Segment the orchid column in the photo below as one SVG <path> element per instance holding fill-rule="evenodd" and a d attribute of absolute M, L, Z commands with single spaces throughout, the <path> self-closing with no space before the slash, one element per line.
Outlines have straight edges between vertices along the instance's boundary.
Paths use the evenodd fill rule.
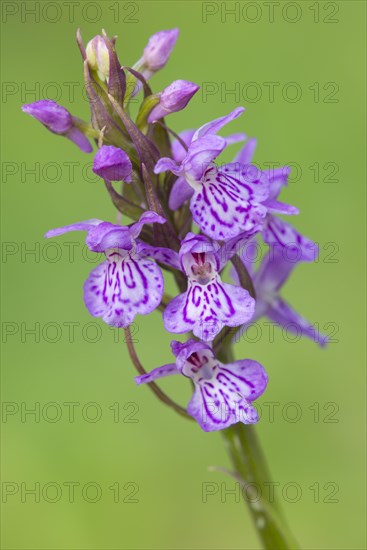
<path fill-rule="evenodd" d="M 97 217 L 48 231 L 45 237 L 55 237 L 70 231 L 84 231 L 90 251 L 105 254 L 105 260 L 89 274 L 84 284 L 84 300 L 89 313 L 108 324 L 125 330 L 129 354 L 139 374 L 135 379 L 138 385 L 146 384 L 162 402 L 184 417 L 197 422 L 204 431 L 221 431 L 232 462 L 234 478 L 243 486 L 256 529 L 265 549 L 295 549 L 297 545 L 287 527 L 277 503 L 252 498 L 251 487 L 271 480 L 253 425 L 259 420 L 254 401 L 267 389 L 268 377 L 264 367 L 253 358 L 234 360 L 232 345 L 237 335 L 251 323 L 265 315 L 282 327 L 289 324 L 322 346 L 327 340 L 281 298 L 279 290 L 297 263 L 314 261 L 317 256 L 317 246 L 276 215 L 295 215 L 299 210 L 278 200 L 282 187 L 287 184 L 289 169 L 285 167 L 263 172 L 251 164 L 256 142 L 242 134 L 218 135 L 225 125 L 243 115 L 242 107 L 199 127 L 176 134 L 163 119 L 185 108 L 199 89 L 196 84 L 178 79 L 157 93 L 153 93 L 148 80 L 167 63 L 178 36 L 178 29 L 153 34 L 134 68 L 121 65 L 115 50 L 116 39 L 103 32 L 90 41 L 85 48 L 79 30 L 76 39 L 82 56 L 84 81 L 91 107 L 91 122 L 82 121 L 51 100 L 44 99 L 23 107 L 24 111 L 38 120 L 52 133 L 66 137 L 87 154 L 96 146 L 93 170 L 101 178 L 115 208 L 133 221 L 129 226 L 103 221 Z M 137 316 L 151 314 L 156 309 L 162 312 L 162 329 L 172 334 L 171 350 L 174 358 L 148 372 L 140 362 L 128 329 Z M 187 407 L 180 406 L 160 389 L 159 379 L 177 374 L 194 389 Z M 215 161 L 226 147 L 240 142 L 246 142 L 231 164 L 217 165 Z M 260 238 L 267 247 L 267 253 L 258 269 L 250 260 L 248 251 Z M 173 274 L 177 287 L 177 296 L 171 297 L 164 293 L 164 272 Z M 141 102 L 135 121 L 130 117 L 130 100 L 140 94 Z M 224 282 L 222 275 L 228 264 L 231 268 L 232 283 Z"/>

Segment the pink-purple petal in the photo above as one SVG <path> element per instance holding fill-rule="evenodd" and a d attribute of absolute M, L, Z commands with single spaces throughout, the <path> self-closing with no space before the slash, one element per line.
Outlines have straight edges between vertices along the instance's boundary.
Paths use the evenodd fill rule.
<path fill-rule="evenodd" d="M 218 155 L 222 152 L 226 145 L 225 139 L 219 136 L 209 135 L 192 142 L 187 155 L 182 163 L 183 173 L 190 184 L 194 182 L 200 182 L 204 174 L 209 166 Z"/>
<path fill-rule="evenodd" d="M 98 225 L 91 228 L 88 232 L 86 243 L 88 245 L 89 249 L 95 252 L 104 252 L 108 249 L 115 248 L 119 248 L 125 250 L 131 250 L 133 246 L 133 242 L 131 233 L 128 227 L 115 225 L 109 222 L 103 222 Z"/>
<path fill-rule="evenodd" d="M 263 366 L 255 360 L 245 359 L 222 365 L 216 378 L 220 381 L 221 376 L 225 376 L 230 379 L 233 387 L 233 390 L 238 392 L 249 401 L 253 401 L 263 394 L 266 388 L 268 381 L 268 376 Z"/>
<path fill-rule="evenodd" d="M 103 145 L 98 151 L 94 157 L 93 172 L 102 178 L 111 181 L 118 181 L 131 182 L 132 176 L 132 164 L 128 155 L 121 149 L 117 147 L 109 145 Z"/>
<path fill-rule="evenodd" d="M 96 317 L 102 317 L 103 321 L 110 325 L 121 328 L 125 328 L 133 322 L 137 314 L 145 315 L 157 308 L 161 301 L 163 293 L 163 276 L 159 268 L 154 262 L 145 259 L 135 260 L 129 258 L 122 260 L 108 260 L 93 270 L 84 285 L 84 299 L 89 312 Z"/>
<path fill-rule="evenodd" d="M 285 166 L 266 170 L 264 172 L 264 174 L 267 178 L 269 182 L 269 191 L 270 189 L 269 198 L 272 199 L 276 199 L 284 186 L 288 185 L 288 178 L 291 171 L 290 167 Z"/>
<path fill-rule="evenodd" d="M 244 146 L 239 152 L 235 158 L 234 163 L 239 163 L 245 165 L 247 165 L 251 163 L 257 144 L 257 140 L 254 138 L 250 138 Z"/>
<path fill-rule="evenodd" d="M 287 215 L 298 215 L 299 211 L 297 207 L 283 203 L 274 199 L 268 199 L 262 203 L 264 204 L 270 213 L 271 213 Z"/>
<path fill-rule="evenodd" d="M 217 133 L 220 129 L 233 120 L 239 117 L 243 113 L 245 109 L 242 107 L 238 107 L 229 114 L 219 118 L 207 123 L 198 129 L 193 136 L 193 140 L 200 138 L 209 134 L 213 134 Z"/>
<path fill-rule="evenodd" d="M 271 305 L 267 311 L 267 316 L 275 323 L 284 329 L 288 333 L 295 334 L 298 339 L 302 336 L 305 336 L 323 347 L 328 343 L 329 338 L 319 331 L 317 324 L 312 324 L 305 319 L 294 310 L 279 296 L 273 300 Z"/>
<path fill-rule="evenodd" d="M 238 326 L 250 320 L 254 312 L 255 302 L 244 288 L 224 283 L 219 278 L 206 286 L 190 282 L 186 293 L 181 294 L 170 302 L 164 311 L 163 318 L 166 330 L 173 333 L 182 333 L 193 331 L 194 335 L 204 341 L 212 341 L 224 326 Z"/>
<path fill-rule="evenodd" d="M 162 224 L 166 223 L 166 219 L 153 211 L 147 211 L 143 213 L 138 221 L 130 226 L 129 229 L 131 235 L 135 240 L 139 236 L 142 229 L 145 224 L 150 224 L 157 223 Z"/>
<path fill-rule="evenodd" d="M 179 140 L 175 139 L 172 143 L 172 153 L 173 157 L 176 162 L 182 162 L 186 155 L 187 149 L 185 149 Z M 194 133 L 195 135 L 195 130 L 190 129 L 184 131 L 179 134 L 180 139 L 185 143 L 188 148 L 191 143 Z"/>
<path fill-rule="evenodd" d="M 318 247 L 316 243 L 306 237 L 302 236 L 294 227 L 284 221 L 269 214 L 267 217 L 262 233 L 263 239 L 269 246 L 278 247 L 282 248 L 286 250 L 287 257 L 292 258 L 295 260 L 313 261 L 317 258 L 318 252 Z"/>
<path fill-rule="evenodd" d="M 180 265 L 179 256 L 177 252 L 173 250 L 166 248 L 161 247 L 157 247 L 141 241 L 138 241 L 137 252 L 139 256 L 144 257 L 148 256 L 159 262 L 174 268 L 176 269 L 180 269 Z"/>
<path fill-rule="evenodd" d="M 179 374 L 178 370 L 175 363 L 171 363 L 154 369 L 150 372 L 146 374 L 139 376 L 135 377 L 135 382 L 139 385 L 152 382 L 158 379 L 172 375 Z"/>
<path fill-rule="evenodd" d="M 159 159 L 157 163 L 154 168 L 154 173 L 157 174 L 167 171 L 171 171 L 173 173 L 178 176 L 182 174 L 183 170 L 180 164 L 177 163 L 173 160 L 167 157 L 162 157 L 164 158 Z"/>
<path fill-rule="evenodd" d="M 190 207 L 194 220 L 205 234 L 216 240 L 226 240 L 235 237 L 239 234 L 261 228 L 265 217 L 267 213 L 267 209 L 260 202 L 266 199 L 268 191 L 265 183 L 260 180 L 256 181 L 247 181 L 242 174 L 234 173 L 233 165 L 227 165 L 220 170 L 216 170 L 214 167 L 207 171 L 201 189 L 196 192 L 191 200 Z"/>
<path fill-rule="evenodd" d="M 255 286 L 259 291 L 259 296 L 264 293 L 275 292 L 279 290 L 284 285 L 294 268 L 299 262 L 299 260 L 288 259 L 285 254 L 284 250 L 277 248 L 271 248 L 264 257 L 260 266 L 254 277 L 254 282 Z"/>
<path fill-rule="evenodd" d="M 196 419 L 202 429 L 207 432 L 225 429 L 231 425 L 240 422 L 245 424 L 256 423 L 258 420 L 258 414 L 255 408 L 247 400 L 238 398 L 232 401 L 232 392 L 228 391 L 228 388 L 219 384 L 207 384 L 202 386 L 196 385 L 194 393 L 188 405 L 188 413 Z"/>
<path fill-rule="evenodd" d="M 63 234 L 74 231 L 89 231 L 93 227 L 103 223 L 102 220 L 95 219 L 91 219 L 85 221 L 67 225 L 62 227 L 49 230 L 44 236 L 45 238 L 49 238 L 62 235 Z"/>
<path fill-rule="evenodd" d="M 227 145 L 231 145 L 239 142 L 244 141 L 248 138 L 247 137 L 244 133 L 235 133 L 224 137 L 225 140 Z"/>
<path fill-rule="evenodd" d="M 89 153 L 93 151 L 93 147 L 92 146 L 85 135 L 84 136 L 83 132 L 76 127 L 72 127 L 70 130 L 65 133 L 65 137 L 66 137 L 74 143 L 82 151 L 86 153 Z"/>
<path fill-rule="evenodd" d="M 173 186 L 170 193 L 169 202 L 169 207 L 171 210 L 175 210 L 181 207 L 184 202 L 191 198 L 194 192 L 193 188 L 188 184 L 184 177 L 178 177 Z"/>

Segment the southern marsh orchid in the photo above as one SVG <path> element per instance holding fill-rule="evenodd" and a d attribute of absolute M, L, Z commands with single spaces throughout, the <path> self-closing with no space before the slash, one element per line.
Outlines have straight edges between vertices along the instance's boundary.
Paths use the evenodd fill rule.
<path fill-rule="evenodd" d="M 226 139 L 215 135 L 222 127 L 242 114 L 243 109 L 238 108 L 226 116 L 206 124 L 194 133 L 186 154 L 180 163 L 168 158 L 160 159 L 155 168 L 156 174 L 168 170 L 180 177 L 180 187 L 176 186 L 174 191 L 176 195 L 175 205 L 191 196 L 190 207 L 193 218 L 203 232 L 214 239 L 221 240 L 229 239 L 243 232 L 249 232 L 256 228 L 260 229 L 267 212 L 266 207 L 262 204 L 269 196 L 268 180 L 261 174 L 257 178 L 249 177 L 246 170 L 237 164 L 228 164 L 222 167 L 217 167 L 213 162 L 228 144 Z M 187 183 L 191 186 L 192 190 L 188 192 Z"/>
<path fill-rule="evenodd" d="M 316 336 L 312 326 L 295 312 L 280 296 L 280 290 L 298 262 L 309 262 L 317 258 L 317 246 L 277 215 L 298 215 L 297 208 L 279 201 L 278 196 L 288 180 L 288 166 L 262 171 L 251 162 L 257 141 L 239 131 L 223 137 L 218 133 L 229 123 L 237 124 L 245 108 L 237 107 L 227 114 L 194 129 L 176 133 L 162 118 L 189 107 L 197 98 L 198 85 L 183 79 L 175 80 L 160 93 L 154 93 L 147 79 L 166 65 L 178 37 L 178 29 L 157 32 L 150 38 L 142 56 L 132 68 L 120 62 L 116 50 L 116 37 L 110 38 L 105 31 L 90 40 L 86 48 L 78 29 L 77 40 L 82 59 L 84 82 L 91 109 L 91 123 L 82 121 L 50 99 L 23 106 L 23 110 L 41 122 L 52 132 L 72 140 L 82 151 L 91 152 L 90 138 L 97 148 L 92 171 L 104 180 L 107 193 L 117 211 L 116 224 L 93 219 L 47 231 L 46 238 L 55 237 L 73 231 L 86 231 L 86 245 L 91 251 L 104 255 L 104 261 L 91 271 L 84 285 L 84 301 L 89 313 L 112 326 L 124 329 L 128 353 L 138 373 L 137 384 L 146 384 L 162 402 L 185 418 L 195 419 L 204 432 L 222 430 L 234 468 L 234 476 L 246 488 L 250 482 L 263 483 L 270 480 L 251 426 L 260 419 L 253 403 L 266 389 L 268 378 L 263 365 L 252 359 L 235 360 L 231 346 L 241 330 L 265 315 L 278 325 L 300 327 L 303 335 L 324 345 L 328 339 L 321 335 Z M 162 312 L 161 329 L 169 333 L 184 335 L 185 342 L 174 341 L 171 346 L 177 360 L 148 372 L 140 362 L 129 328 L 138 315 L 148 315 L 155 310 Z M 267 548 L 296 548 L 279 516 L 272 513 L 272 502 L 250 509 L 261 522 L 260 534 Z M 160 388 L 161 380 L 176 373 L 194 390 L 187 408 L 180 406 Z M 244 256 L 244 249 L 261 237 L 267 252 L 260 268 L 255 270 Z M 232 162 L 220 165 L 218 158 L 226 146 L 246 142 Z M 170 294 L 164 293 L 164 271 L 169 276 Z M 231 283 L 225 282 L 230 263 L 235 272 Z M 139 103 L 139 91 L 142 99 L 134 117 L 131 101 Z M 121 215 L 130 218 L 130 225 L 121 225 Z M 164 364 L 165 346 L 158 347 Z"/>
<path fill-rule="evenodd" d="M 101 317 L 107 324 L 117 327 L 126 327 L 130 325 L 137 314 L 146 315 L 158 307 L 162 299 L 164 282 L 160 268 L 152 261 L 146 258 L 141 246 L 137 240 L 144 224 L 153 223 L 166 223 L 162 217 L 153 212 L 145 212 L 137 222 L 128 227 L 120 226 L 94 219 L 81 222 L 48 231 L 45 236 L 49 238 L 73 231 L 87 231 L 86 243 L 91 251 L 105 254 L 106 260 L 92 271 L 84 285 L 84 300 L 87 308 L 93 317 Z"/>
<path fill-rule="evenodd" d="M 249 424 L 257 422 L 259 414 L 252 404 L 265 390 L 268 378 L 264 368 L 258 362 L 248 359 L 233 362 L 225 365 L 216 358 L 212 348 L 208 344 L 192 339 L 183 344 L 176 341 L 172 342 L 171 347 L 176 359 L 176 363 L 157 368 L 147 374 L 135 378 L 138 384 L 150 383 L 158 379 L 180 373 L 194 382 L 194 393 L 187 407 L 187 411 L 199 424 L 204 431 L 212 431 L 224 429 L 238 422 Z"/>
<path fill-rule="evenodd" d="M 169 332 L 178 333 L 192 332 L 196 336 L 204 341 L 212 341 L 224 326 L 234 327 L 242 324 L 250 320 L 254 312 L 255 302 L 246 289 L 237 286 L 224 283 L 219 275 L 220 265 L 219 247 L 214 244 L 206 237 L 189 233 L 182 242 L 179 254 L 181 268 L 187 277 L 188 286 L 187 291 L 181 294 L 169 303 L 164 312 L 163 317 L 165 327 Z"/>

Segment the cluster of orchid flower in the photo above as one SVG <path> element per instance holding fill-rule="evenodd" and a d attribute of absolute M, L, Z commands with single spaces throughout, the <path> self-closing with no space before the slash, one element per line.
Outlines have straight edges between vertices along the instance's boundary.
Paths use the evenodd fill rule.
<path fill-rule="evenodd" d="M 63 107 L 48 99 L 23 106 L 24 111 L 37 119 L 52 132 L 69 138 L 84 152 L 92 152 L 91 139 L 98 145 L 92 170 L 102 178 L 117 210 L 133 219 L 133 224 L 126 226 L 92 219 L 48 231 L 45 237 L 53 237 L 71 231 L 87 231 L 86 243 L 91 251 L 105 254 L 105 261 L 91 272 L 84 286 L 84 300 L 90 314 L 115 327 L 128 328 L 138 314 L 146 315 L 158 308 L 162 310 L 165 330 L 174 334 L 193 334 L 184 344 L 173 340 L 171 347 L 177 361 L 136 377 L 137 384 L 151 383 L 163 377 L 181 373 L 193 381 L 194 393 L 186 411 L 207 431 L 222 429 L 236 422 L 253 423 L 259 418 L 252 402 L 263 393 L 267 384 L 267 375 L 262 365 L 250 358 L 225 364 L 218 359 L 224 346 L 230 343 L 237 331 L 264 316 L 288 330 L 299 331 L 323 345 L 327 341 L 280 297 L 279 290 L 297 263 L 312 261 L 317 257 L 317 246 L 276 215 L 296 215 L 297 208 L 278 201 L 278 196 L 289 175 L 287 166 L 263 171 L 251 163 L 256 141 L 238 133 L 223 138 L 217 134 L 224 126 L 241 115 L 245 109 L 237 108 L 228 115 L 207 123 L 196 130 L 188 130 L 177 135 L 165 124 L 164 117 L 183 109 L 200 87 L 184 80 L 176 80 L 160 93 L 154 95 L 147 81 L 167 62 L 178 36 L 178 29 L 156 33 L 151 37 L 140 60 L 131 68 L 120 65 L 115 48 L 115 38 L 110 39 L 105 32 L 91 40 L 85 48 L 78 30 L 77 39 L 84 65 L 84 78 L 91 109 L 91 124 L 74 117 Z M 227 146 L 242 141 L 247 141 L 232 163 L 218 166 L 214 161 Z M 269 249 L 256 271 L 248 252 L 260 236 Z M 165 295 L 162 268 L 172 273 L 180 291 L 179 295 L 171 300 Z M 134 123 L 130 114 L 131 100 L 140 93 L 143 97 Z M 221 275 L 229 261 L 232 265 L 232 284 L 222 282 Z M 113 182 L 122 182 L 119 191 Z"/>

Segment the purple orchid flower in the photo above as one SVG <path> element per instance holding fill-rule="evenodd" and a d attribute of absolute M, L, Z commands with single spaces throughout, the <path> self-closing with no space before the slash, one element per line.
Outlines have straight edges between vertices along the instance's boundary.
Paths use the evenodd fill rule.
<path fill-rule="evenodd" d="M 184 109 L 193 96 L 199 89 L 200 87 L 194 83 L 183 80 L 177 80 L 172 83 L 159 94 L 159 102 L 152 110 L 148 117 L 148 123 L 156 122 L 156 121 L 168 115 Z"/>
<path fill-rule="evenodd" d="M 248 359 L 233 362 L 228 364 L 224 364 L 217 360 L 211 347 L 203 342 L 199 342 L 192 339 L 183 344 L 174 340 L 171 344 L 172 351 L 176 357 L 176 363 L 169 364 L 155 369 L 149 373 L 135 378 L 137 384 L 149 383 L 160 378 L 177 374 L 181 374 L 193 381 L 195 389 L 187 408 L 188 412 L 199 424 L 204 431 L 212 431 L 224 429 L 238 422 L 246 424 L 257 423 L 259 414 L 251 403 L 263 393 L 267 385 L 268 378 L 264 368 L 258 362 Z"/>
<path fill-rule="evenodd" d="M 74 143 L 84 152 L 88 153 L 92 151 L 92 147 L 88 140 L 79 128 L 75 124 L 76 119 L 70 114 L 68 110 L 52 100 L 40 100 L 30 104 L 22 105 L 22 111 L 37 119 L 40 122 L 50 131 L 55 134 L 63 135 Z"/>
<path fill-rule="evenodd" d="M 163 276 L 160 269 L 155 262 L 146 259 L 146 255 L 143 247 L 137 239 L 142 229 L 144 224 L 155 223 L 163 224 L 166 220 L 154 212 L 147 211 L 142 214 L 139 221 L 129 226 L 120 226 L 99 220 L 93 219 L 51 230 L 46 233 L 45 238 L 57 236 L 72 231 L 88 231 L 86 243 L 92 252 L 105 252 L 106 260 L 92 271 L 84 285 L 84 299 L 87 309 L 93 317 L 102 317 L 103 321 L 112 326 L 125 328 L 131 324 L 137 314 L 146 315 L 158 307 L 162 298 L 164 285 Z"/>
<path fill-rule="evenodd" d="M 188 233 L 182 243 L 178 257 L 180 268 L 188 276 L 188 289 L 170 302 L 164 311 L 163 318 L 166 330 L 173 333 L 182 333 L 193 331 L 194 335 L 203 340 L 208 341 L 212 340 L 224 326 L 238 326 L 249 321 L 254 313 L 255 301 L 246 290 L 240 287 L 222 282 L 219 273 L 228 256 L 221 253 L 220 247 L 204 236 Z M 171 258 L 154 256 L 157 260 L 164 261 L 177 268 L 177 258 L 171 254 Z M 163 252 L 168 256 L 170 251 Z"/>
<path fill-rule="evenodd" d="M 190 185 L 183 176 L 177 178 L 172 188 L 169 199 L 169 206 L 171 210 L 176 210 L 187 200 L 191 198 L 194 193 L 194 189 Z M 180 141 L 176 138 L 172 143 L 172 151 L 173 159 L 178 163 L 182 163 L 186 155 L 187 150 L 193 140 L 194 135 L 196 134 L 196 130 L 191 129 L 183 131 L 179 135 Z M 245 133 L 236 133 L 225 137 L 226 144 L 230 145 L 246 139 Z M 185 149 L 181 141 L 186 145 Z"/>
<path fill-rule="evenodd" d="M 262 204 L 269 196 L 268 182 L 265 176 L 261 173 L 253 177 L 237 163 L 218 168 L 212 164 L 214 159 L 220 154 L 228 143 L 226 139 L 215 135 L 224 125 L 241 115 L 244 109 L 239 107 L 226 116 L 222 117 L 204 125 L 195 132 L 184 158 L 179 162 L 169 158 L 161 158 L 155 166 L 155 173 L 159 173 L 169 170 L 181 179 L 175 187 L 175 191 L 178 195 L 175 204 L 187 199 L 191 195 L 190 207 L 194 220 L 203 232 L 214 239 L 221 240 L 230 239 L 243 232 L 251 232 L 255 228 L 260 229 L 267 212 L 266 207 Z M 190 193 L 187 188 L 188 183 L 192 188 Z"/>
<path fill-rule="evenodd" d="M 262 235 L 264 242 L 270 246 L 280 246 L 284 248 L 296 249 L 299 255 L 299 260 L 310 261 L 314 261 L 318 253 L 318 247 L 313 241 L 303 236 L 292 226 L 283 220 L 273 214 L 295 215 L 299 214 L 299 210 L 294 206 L 283 203 L 277 200 L 282 188 L 288 184 L 288 177 L 290 173 L 290 168 L 285 166 L 263 172 L 269 183 L 269 197 L 262 203 L 267 209 L 267 213 L 262 231 Z M 250 139 L 236 157 L 235 162 L 245 166 L 250 166 L 257 143 L 255 139 Z"/>
<path fill-rule="evenodd" d="M 323 347 L 328 343 L 328 337 L 320 333 L 316 327 L 310 323 L 291 308 L 287 302 L 280 296 L 279 292 L 281 288 L 285 283 L 296 265 L 302 261 L 297 258 L 291 259 L 285 254 L 285 250 L 278 246 L 276 247 L 271 247 L 264 257 L 258 270 L 254 273 L 253 264 L 246 256 L 249 251 L 247 247 L 242 255 L 242 260 L 245 264 L 247 269 L 251 275 L 256 294 L 256 304 L 254 316 L 251 320 L 251 324 L 255 322 L 260 318 L 264 316 L 268 317 L 271 321 L 293 334 L 306 336 Z M 238 283 L 238 277 L 234 270 L 232 274 L 234 280 Z M 248 246 L 252 246 L 250 242 Z"/>
<path fill-rule="evenodd" d="M 98 151 L 95 156 L 93 166 L 93 172 L 102 178 L 111 181 L 118 181 L 131 182 L 132 176 L 132 164 L 128 156 L 124 151 L 117 147 L 103 145 Z"/>

